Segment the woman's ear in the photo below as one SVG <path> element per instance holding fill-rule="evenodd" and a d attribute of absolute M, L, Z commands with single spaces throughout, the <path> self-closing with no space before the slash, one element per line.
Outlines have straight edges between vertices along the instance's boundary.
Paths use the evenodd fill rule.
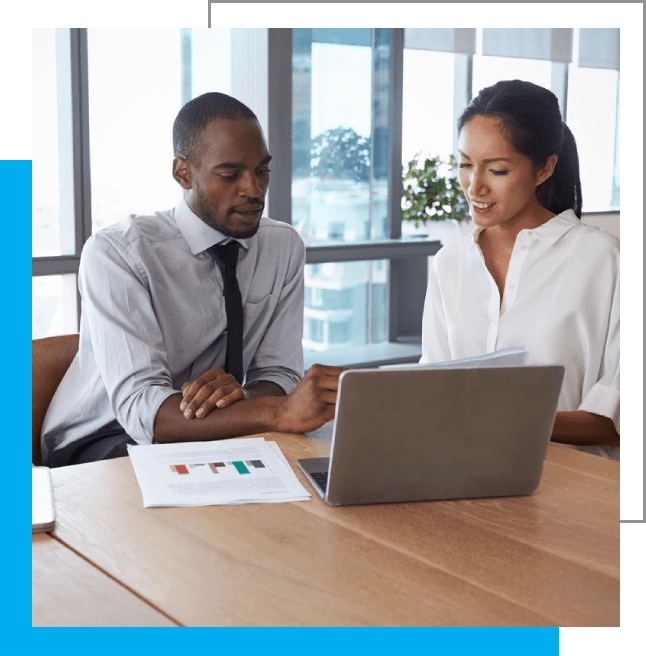
<path fill-rule="evenodd" d="M 537 172 L 537 177 L 536 186 L 540 185 L 552 176 L 553 173 L 558 160 L 558 156 L 556 154 L 552 154 L 548 159 L 544 166 Z"/>

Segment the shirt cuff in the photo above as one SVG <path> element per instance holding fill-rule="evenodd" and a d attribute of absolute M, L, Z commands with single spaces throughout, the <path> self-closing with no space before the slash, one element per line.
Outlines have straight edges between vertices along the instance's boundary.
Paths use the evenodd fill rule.
<path fill-rule="evenodd" d="M 154 443 L 154 426 L 157 414 L 162 403 L 171 396 L 182 393 L 180 391 L 169 387 L 156 385 L 147 387 L 144 391 L 140 400 L 129 414 L 129 418 L 118 419 L 121 424 L 125 429 L 128 435 L 134 439 L 137 444 L 150 444 Z M 150 409 L 152 412 L 137 412 L 142 408 Z"/>
<path fill-rule="evenodd" d="M 276 371 L 265 369 L 252 372 L 248 372 L 244 383 L 246 387 L 250 386 L 254 383 L 264 381 L 274 383 L 283 389 L 286 394 L 290 394 L 298 384 L 299 379 L 294 371 L 289 373 Z"/>
<path fill-rule="evenodd" d="M 597 383 L 589 390 L 578 409 L 610 418 L 613 422 L 616 430 L 620 434 L 620 394 L 618 389 L 612 388 L 602 384 Z"/>

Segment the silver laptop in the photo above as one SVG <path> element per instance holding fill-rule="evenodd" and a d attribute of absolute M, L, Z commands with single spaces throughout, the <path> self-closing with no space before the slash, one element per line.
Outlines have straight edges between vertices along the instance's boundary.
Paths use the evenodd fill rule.
<path fill-rule="evenodd" d="M 301 459 L 299 465 L 321 497 L 331 505 L 338 505 L 528 495 L 537 490 L 555 417 L 564 368 L 551 365 L 491 368 L 417 369 L 381 369 L 347 370 L 341 374 L 330 457 Z"/>

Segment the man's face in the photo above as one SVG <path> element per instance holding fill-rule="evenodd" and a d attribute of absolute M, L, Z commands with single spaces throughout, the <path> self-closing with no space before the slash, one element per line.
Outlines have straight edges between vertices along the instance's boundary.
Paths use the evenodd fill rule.
<path fill-rule="evenodd" d="M 196 162 L 175 158 L 173 176 L 187 192 L 187 201 L 193 212 L 206 223 L 225 235 L 236 238 L 249 238 L 257 232 L 263 209 L 270 176 L 269 164 L 270 158 L 259 124 L 253 119 L 230 120 L 219 119 L 209 122 L 201 136 L 201 144 L 196 149 Z"/>

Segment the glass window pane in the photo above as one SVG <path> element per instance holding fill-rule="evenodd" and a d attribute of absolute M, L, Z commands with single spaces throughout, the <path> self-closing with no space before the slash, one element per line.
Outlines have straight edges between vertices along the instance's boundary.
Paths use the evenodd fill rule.
<path fill-rule="evenodd" d="M 388 262 L 384 260 L 314 264 L 305 266 L 305 301 L 303 346 L 306 351 L 324 352 L 386 342 L 387 338 L 387 296 Z"/>
<path fill-rule="evenodd" d="M 121 220 L 131 213 L 147 213 L 174 207 L 182 191 L 171 175 L 172 152 L 172 124 L 181 106 L 190 99 L 207 91 L 231 92 L 231 42 L 229 29 L 88 29 L 88 59 L 93 231 Z"/>
<path fill-rule="evenodd" d="M 568 83 L 567 122 L 575 137 L 579 156 L 582 188 L 583 212 L 606 211 L 619 208 L 619 187 L 618 154 L 614 151 L 618 140 L 614 130 L 617 125 L 617 106 L 619 75 L 618 71 L 605 69 L 580 68 L 572 64 L 569 69 Z"/>
<path fill-rule="evenodd" d="M 77 278 L 75 274 L 51 276 L 40 276 L 32 278 L 32 339 L 62 334 L 78 332 L 77 293 Z"/>
<path fill-rule="evenodd" d="M 501 80 L 519 79 L 531 82 L 549 89 L 551 88 L 551 62 L 543 60 L 475 55 L 473 59 L 473 74 L 472 93 L 474 97 L 484 88 L 492 85 Z"/>
<path fill-rule="evenodd" d="M 75 250 L 74 223 L 71 153 L 71 114 L 69 42 L 69 29 L 34 29 L 32 40 L 33 71 L 32 160 L 32 256 L 37 257 L 73 254 Z"/>
<path fill-rule="evenodd" d="M 388 65 L 389 45 L 377 43 L 383 30 L 319 30 L 295 29 L 294 34 L 293 85 L 293 147 L 292 222 L 307 243 L 326 241 L 360 241 L 385 238 L 388 233 L 387 200 L 387 174 L 389 79 Z"/>
<path fill-rule="evenodd" d="M 418 154 L 447 157 L 453 152 L 454 111 L 453 107 L 454 87 L 454 65 L 455 55 L 449 53 L 404 49 L 402 150 L 402 163 L 406 164 Z M 438 88 L 442 92 L 438 98 Z"/>

